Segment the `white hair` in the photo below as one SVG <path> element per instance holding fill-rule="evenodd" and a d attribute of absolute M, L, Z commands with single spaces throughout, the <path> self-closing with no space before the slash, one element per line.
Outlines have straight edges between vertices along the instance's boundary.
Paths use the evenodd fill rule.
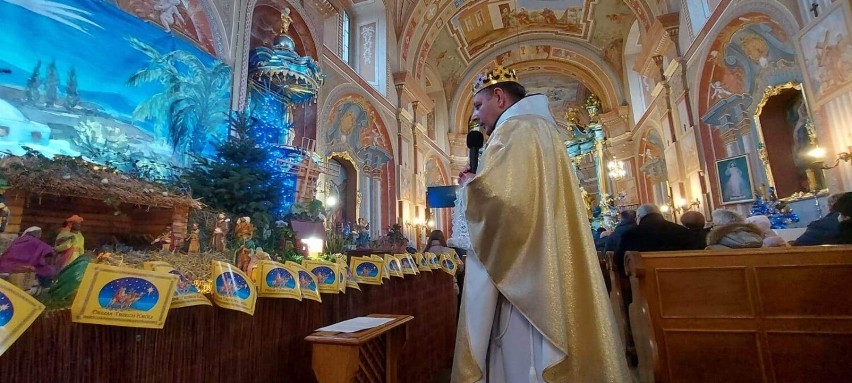
<path fill-rule="evenodd" d="M 744 223 L 745 221 L 743 217 L 737 212 L 731 210 L 721 209 L 717 209 L 712 212 L 713 225 L 724 225 L 731 224 Z"/>
<path fill-rule="evenodd" d="M 642 218 L 650 214 L 661 214 L 659 207 L 653 204 L 648 203 L 642 205 L 637 208 L 636 213 L 637 218 Z"/>

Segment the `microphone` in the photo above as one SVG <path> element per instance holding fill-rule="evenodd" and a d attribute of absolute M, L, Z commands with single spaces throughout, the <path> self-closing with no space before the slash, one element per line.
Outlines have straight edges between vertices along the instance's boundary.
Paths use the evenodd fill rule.
<path fill-rule="evenodd" d="M 468 133 L 466 139 L 467 146 L 469 150 L 469 155 L 470 173 L 476 173 L 478 167 L 479 151 L 483 146 L 484 142 L 484 137 L 482 133 L 478 131 L 473 130 Z"/>

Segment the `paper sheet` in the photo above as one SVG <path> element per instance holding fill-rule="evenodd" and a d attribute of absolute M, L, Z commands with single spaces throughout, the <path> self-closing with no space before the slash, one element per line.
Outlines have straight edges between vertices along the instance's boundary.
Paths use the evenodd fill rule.
<path fill-rule="evenodd" d="M 395 320 L 395 318 L 385 318 L 363 317 L 358 317 L 317 329 L 316 331 L 338 332 L 351 333 L 380 326 L 391 321 Z"/>

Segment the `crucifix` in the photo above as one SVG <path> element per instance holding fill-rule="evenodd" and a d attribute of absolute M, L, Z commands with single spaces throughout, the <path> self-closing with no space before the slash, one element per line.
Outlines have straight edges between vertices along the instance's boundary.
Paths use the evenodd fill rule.
<path fill-rule="evenodd" d="M 813 2 L 811 5 L 810 11 L 813 13 L 815 18 L 817 18 L 819 15 L 819 10 L 818 12 L 819 5 L 817 2 Z"/>

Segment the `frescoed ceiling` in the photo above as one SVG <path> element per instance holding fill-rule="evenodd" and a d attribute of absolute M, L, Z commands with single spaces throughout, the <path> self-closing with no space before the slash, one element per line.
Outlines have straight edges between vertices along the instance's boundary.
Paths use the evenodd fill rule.
<path fill-rule="evenodd" d="M 465 103 L 460 90 L 468 82 L 472 74 L 496 63 L 528 72 L 538 66 L 534 63 L 561 61 L 569 68 L 577 61 L 587 62 L 584 73 L 567 73 L 570 71 L 533 71 L 526 76 L 544 84 L 562 84 L 566 78 L 573 78 L 574 85 L 597 92 L 608 86 L 620 88 L 622 83 L 624 42 L 633 23 L 638 21 L 642 30 L 646 30 L 652 19 L 651 9 L 645 0 L 425 0 L 389 2 L 399 18 L 398 33 L 402 66 L 417 79 L 425 79 L 424 70 L 429 66 L 440 78 L 449 104 Z M 623 101 L 612 99 L 610 105 L 620 105 Z"/>

